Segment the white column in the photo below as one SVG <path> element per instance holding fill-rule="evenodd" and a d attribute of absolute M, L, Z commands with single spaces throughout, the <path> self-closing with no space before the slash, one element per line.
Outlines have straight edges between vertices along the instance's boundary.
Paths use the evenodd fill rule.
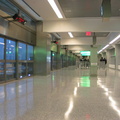
<path fill-rule="evenodd" d="M 116 44 L 115 47 L 115 51 L 116 63 L 116 69 L 120 69 L 120 45 L 118 44 Z"/>
<path fill-rule="evenodd" d="M 51 40 L 52 39 L 51 35 L 47 34 L 49 33 L 42 32 L 43 30 L 43 25 L 42 23 L 38 23 L 37 26 L 37 33 L 36 37 L 37 36 L 35 49 L 34 56 L 34 73 L 38 75 L 46 75 L 50 74 L 51 68 L 50 70 L 51 60 L 51 56 L 50 52 Z"/>
<path fill-rule="evenodd" d="M 98 67 L 97 60 L 98 59 L 97 56 L 97 48 L 96 47 L 92 47 L 91 50 L 90 62 L 91 62 L 90 72 L 90 76 L 97 76 L 97 71 Z"/>

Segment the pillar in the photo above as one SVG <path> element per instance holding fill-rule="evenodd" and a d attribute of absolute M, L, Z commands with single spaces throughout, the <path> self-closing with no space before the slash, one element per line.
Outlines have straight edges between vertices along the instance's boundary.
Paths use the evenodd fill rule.
<path fill-rule="evenodd" d="M 116 63 L 116 69 L 120 69 L 120 45 L 118 44 L 116 44 L 115 47 L 115 51 Z"/>
<path fill-rule="evenodd" d="M 108 50 L 110 49 L 106 50 L 107 62 L 107 66 L 108 68 L 110 63 L 111 57 L 110 50 Z"/>
<path fill-rule="evenodd" d="M 51 69 L 50 68 L 51 62 L 51 58 L 50 47 L 52 38 L 50 34 L 43 32 L 42 33 L 43 29 L 43 24 L 44 23 L 41 22 L 37 23 L 37 29 L 36 34 L 37 32 L 36 37 L 37 38 L 36 43 L 35 49 L 34 52 L 35 50 L 34 55 L 34 74 L 37 75 L 46 75 L 50 74 Z"/>
<path fill-rule="evenodd" d="M 97 47 L 91 47 L 91 53 L 90 60 L 91 64 L 90 71 L 90 76 L 97 76 L 97 72 L 98 66 L 97 67 L 98 63 L 97 65 L 97 58 L 98 60 L 97 55 Z"/>

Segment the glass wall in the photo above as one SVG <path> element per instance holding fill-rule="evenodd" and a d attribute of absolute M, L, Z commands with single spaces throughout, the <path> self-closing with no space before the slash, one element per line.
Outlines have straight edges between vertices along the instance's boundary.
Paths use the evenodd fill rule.
<path fill-rule="evenodd" d="M 16 49 L 15 51 L 16 47 L 16 42 L 15 41 L 7 40 L 6 41 L 6 60 L 15 60 L 16 58 Z"/>
<path fill-rule="evenodd" d="M 51 51 L 51 70 L 56 70 L 57 68 L 57 56 L 56 52 Z"/>
<path fill-rule="evenodd" d="M 28 71 L 27 75 L 29 76 L 33 75 L 33 63 L 28 63 Z"/>
<path fill-rule="evenodd" d="M 0 60 L 3 60 L 4 58 L 4 46 L 5 42 L 4 44 L 4 39 L 2 38 L 0 38 Z"/>
<path fill-rule="evenodd" d="M 19 74 L 19 78 L 22 78 L 26 76 L 26 63 L 19 63 L 18 68 L 19 73 L 18 71 Z"/>
<path fill-rule="evenodd" d="M 27 56 L 26 51 L 26 44 L 22 43 L 18 43 L 18 60 L 26 60 L 26 54 Z"/>
<path fill-rule="evenodd" d="M 67 67 L 67 56 L 63 54 L 62 56 L 61 54 L 62 62 L 62 68 Z"/>
<path fill-rule="evenodd" d="M 10 80 L 11 79 L 16 78 L 16 63 L 6 63 L 6 80 Z"/>
<path fill-rule="evenodd" d="M 27 47 L 27 60 L 33 60 L 33 46 L 29 45 Z"/>
<path fill-rule="evenodd" d="M 0 53 L 1 51 L 0 58 L 0 82 L 4 82 L 10 80 L 12 80 L 22 78 L 24 77 L 33 75 L 33 67 L 34 53 L 33 55 L 34 47 L 31 45 L 30 45 L 20 42 L 14 41 L 16 40 L 7 39 L 3 37 L 0 37 Z"/>
<path fill-rule="evenodd" d="M 5 79 L 5 73 L 4 69 L 5 71 L 5 66 L 4 61 L 5 63 L 4 58 L 4 46 L 5 48 L 4 38 L 0 38 L 0 82 L 4 81 Z"/>
<path fill-rule="evenodd" d="M 8 39 L 6 41 L 6 75 L 5 73 L 6 77 L 6 80 L 9 80 L 17 78 L 16 77 L 16 42 Z"/>
<path fill-rule="evenodd" d="M 4 63 L 1 63 L 0 61 L 0 81 L 4 81 L 5 80 L 4 67 Z"/>

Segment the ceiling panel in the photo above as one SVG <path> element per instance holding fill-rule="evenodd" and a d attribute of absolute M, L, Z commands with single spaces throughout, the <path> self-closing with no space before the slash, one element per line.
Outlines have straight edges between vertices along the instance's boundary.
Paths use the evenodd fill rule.
<path fill-rule="evenodd" d="M 102 0 L 58 0 L 64 13 L 66 17 L 67 18 L 82 17 L 99 17 L 101 16 L 100 13 L 101 4 Z M 120 0 L 111 0 L 111 6 L 112 12 L 112 16 L 120 16 Z"/>
<path fill-rule="evenodd" d="M 91 32 L 91 35 L 90 36 L 86 36 L 86 32 L 76 32 L 72 34 L 75 36 L 73 37 L 93 37 L 95 33 L 96 38 L 97 37 L 107 37 L 109 33 L 110 32 Z"/>
<path fill-rule="evenodd" d="M 93 37 L 94 35 L 93 31 L 91 34 L 91 36 L 86 36 L 86 32 L 72 32 L 72 33 L 75 39 L 75 37 Z M 109 32 L 95 32 L 95 36 L 98 37 L 107 37 L 109 34 Z M 63 39 L 69 39 L 70 38 L 67 32 L 61 32 L 59 33 L 58 33 L 61 37 Z"/>

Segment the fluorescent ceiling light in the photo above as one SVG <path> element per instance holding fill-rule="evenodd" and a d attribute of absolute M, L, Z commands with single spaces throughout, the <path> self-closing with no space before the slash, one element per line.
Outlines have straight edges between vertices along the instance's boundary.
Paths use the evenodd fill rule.
<path fill-rule="evenodd" d="M 109 44 L 111 44 L 118 40 L 120 37 L 120 35 L 117 36 L 117 37 L 112 40 Z"/>
<path fill-rule="evenodd" d="M 110 42 L 109 43 L 108 45 L 107 45 L 99 51 L 98 50 L 98 54 L 108 47 L 110 45 L 116 41 L 120 38 L 120 34 Z"/>
<path fill-rule="evenodd" d="M 73 34 L 70 32 L 68 32 L 69 36 L 72 38 L 73 38 Z"/>
<path fill-rule="evenodd" d="M 98 53 L 98 54 L 104 50 L 108 47 L 109 47 L 109 44 L 106 45 L 106 46 L 101 49 Z"/>
<path fill-rule="evenodd" d="M 81 55 L 84 56 L 90 56 L 91 54 L 91 52 L 89 51 L 80 51 Z"/>
<path fill-rule="evenodd" d="M 48 0 L 49 3 L 58 17 L 59 18 L 63 18 L 63 17 L 58 8 L 54 0 Z"/>
<path fill-rule="evenodd" d="M 99 53 L 98 54 L 103 51 L 101 50 L 97 52 Z"/>
<path fill-rule="evenodd" d="M 106 49 L 109 45 L 108 43 L 103 49 L 102 47 L 102 50 Z"/>

